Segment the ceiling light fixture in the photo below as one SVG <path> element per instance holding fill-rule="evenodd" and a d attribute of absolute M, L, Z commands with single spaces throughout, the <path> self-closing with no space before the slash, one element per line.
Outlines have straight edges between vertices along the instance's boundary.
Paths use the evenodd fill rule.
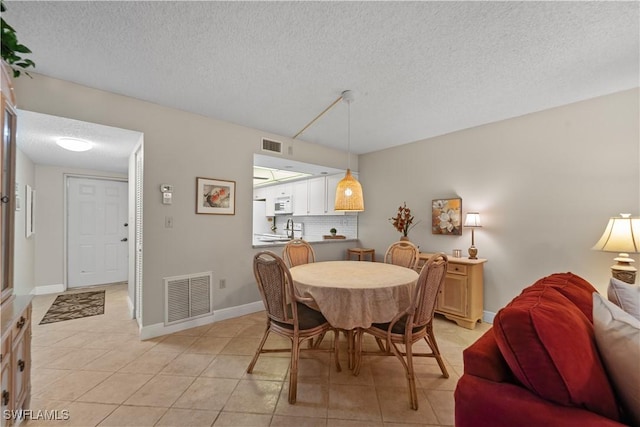
<path fill-rule="evenodd" d="M 81 152 L 90 150 L 93 146 L 91 142 L 75 138 L 64 137 L 56 139 L 56 143 L 57 145 L 67 150 L 77 152 Z"/>
<path fill-rule="evenodd" d="M 348 104 L 348 123 L 347 170 L 344 178 L 337 184 L 334 210 L 338 211 L 357 212 L 364 211 L 364 204 L 361 184 L 352 176 L 350 169 L 350 151 L 351 117 L 351 103 L 354 99 L 353 92 L 349 90 L 344 90 L 341 95 L 341 99 Z"/>

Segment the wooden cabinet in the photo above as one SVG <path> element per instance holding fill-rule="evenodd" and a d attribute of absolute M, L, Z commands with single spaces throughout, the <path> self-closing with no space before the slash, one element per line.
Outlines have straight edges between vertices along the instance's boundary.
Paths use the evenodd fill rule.
<path fill-rule="evenodd" d="M 435 311 L 454 321 L 460 326 L 470 329 L 474 329 L 477 323 L 481 321 L 483 316 L 483 264 L 488 260 L 484 259 L 473 260 L 466 258 L 460 258 L 448 257 L 448 268 L 444 284 L 438 296 Z M 420 269 L 432 254 L 426 253 L 421 253 L 417 268 Z"/>
<path fill-rule="evenodd" d="M 9 426 L 15 423 L 12 411 L 28 408 L 30 399 L 31 341 L 31 296 L 13 296 L 14 230 L 15 200 L 16 122 L 17 124 L 16 105 L 9 71 L 3 62 L 0 66 L 2 74 L 1 81 L 1 102 L 2 110 L 0 118 L 2 133 L 2 143 L 0 149 L 0 208 L 0 277 L 2 288 L 0 313 L 1 343 L 0 351 L 1 383 L 2 388 L 0 398 L 2 412 L 0 416 L 3 426 Z"/>
<path fill-rule="evenodd" d="M 1 301 L 4 301 L 12 295 L 13 281 L 13 255 L 14 233 L 15 196 L 16 122 L 16 105 L 11 82 L 10 72 L 3 62 L 0 66 L 1 72 L 1 112 L 0 121 L 2 132 L 2 143 L 0 147 L 0 164 L 1 168 L 0 177 L 0 269 L 1 291 Z"/>
<path fill-rule="evenodd" d="M 31 383 L 30 379 L 31 365 L 31 296 L 15 296 L 2 305 L 2 343 L 0 359 L 2 368 L 2 390 L 0 399 L 2 404 L 2 416 L 6 426 L 12 425 L 15 421 L 11 415 L 21 409 L 28 409 L 30 401 Z"/>

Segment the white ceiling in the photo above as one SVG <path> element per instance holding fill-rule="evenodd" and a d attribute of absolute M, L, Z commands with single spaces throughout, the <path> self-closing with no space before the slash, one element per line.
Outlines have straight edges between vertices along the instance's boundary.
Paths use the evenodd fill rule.
<path fill-rule="evenodd" d="M 18 110 L 19 117 L 17 131 L 17 141 L 20 148 L 34 163 L 40 164 L 123 173 L 128 171 L 128 159 L 137 144 L 141 141 L 142 133 L 133 131 L 48 115 L 22 110 Z M 56 144 L 56 140 L 61 137 L 70 137 L 90 141 L 93 146 L 91 150 L 83 152 L 71 152 L 60 147 Z"/>
<path fill-rule="evenodd" d="M 38 73 L 291 137 L 348 88 L 356 94 L 351 109 L 351 151 L 365 153 L 639 86 L 640 2 L 174 2 L 113 2 L 91 1 L 52 2 L 10 1 L 3 16 L 17 31 L 20 42 L 31 48 Z M 347 105 L 341 102 L 301 136 L 303 140 L 342 149 L 347 147 Z"/>

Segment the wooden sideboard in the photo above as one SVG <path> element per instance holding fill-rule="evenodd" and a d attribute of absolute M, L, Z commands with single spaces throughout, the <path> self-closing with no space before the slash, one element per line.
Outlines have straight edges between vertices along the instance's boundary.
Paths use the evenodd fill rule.
<path fill-rule="evenodd" d="M 2 390 L 0 395 L 3 425 L 10 426 L 16 421 L 15 415 L 19 409 L 29 409 L 31 386 L 30 375 L 31 369 L 31 296 L 16 296 L 2 304 L 1 323 L 1 350 L 0 357 Z"/>
<path fill-rule="evenodd" d="M 483 320 L 483 264 L 488 260 L 484 259 L 471 259 L 448 256 L 448 267 L 445 282 L 438 296 L 435 311 L 454 321 L 460 326 L 470 329 L 474 329 L 477 323 Z M 422 266 L 433 254 L 429 253 L 420 253 L 419 259 L 416 269 L 420 270 Z"/>

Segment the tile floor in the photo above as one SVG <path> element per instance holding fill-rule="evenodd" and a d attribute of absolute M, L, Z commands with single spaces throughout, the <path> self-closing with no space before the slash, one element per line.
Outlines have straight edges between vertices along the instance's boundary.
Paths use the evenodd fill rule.
<path fill-rule="evenodd" d="M 408 392 L 401 363 L 393 357 L 367 356 L 357 378 L 346 368 L 346 354 L 343 338 L 340 347 L 343 372 L 337 373 L 328 353 L 306 353 L 301 356 L 297 403 L 291 406 L 287 401 L 288 379 L 288 353 L 262 354 L 252 374 L 247 374 L 246 369 L 263 333 L 265 314 L 261 312 L 145 341 L 138 340 L 136 322 L 128 318 L 125 285 L 106 286 L 106 306 L 104 315 L 43 325 L 37 325 L 57 295 L 36 296 L 33 302 L 32 377 L 31 410 L 69 410 L 70 419 L 66 421 L 28 421 L 25 425 L 70 426 L 384 426 L 410 425 L 449 426 L 454 424 L 453 390 L 462 371 L 462 350 L 479 337 L 490 325 L 482 324 L 473 331 L 458 327 L 455 323 L 439 318 L 435 320 L 434 329 L 451 377 L 443 380 L 434 359 L 418 359 L 416 368 L 420 399 L 418 412 L 409 409 Z M 288 345 L 288 341 L 271 334 L 267 345 Z M 375 348 L 373 339 L 364 343 Z"/>

